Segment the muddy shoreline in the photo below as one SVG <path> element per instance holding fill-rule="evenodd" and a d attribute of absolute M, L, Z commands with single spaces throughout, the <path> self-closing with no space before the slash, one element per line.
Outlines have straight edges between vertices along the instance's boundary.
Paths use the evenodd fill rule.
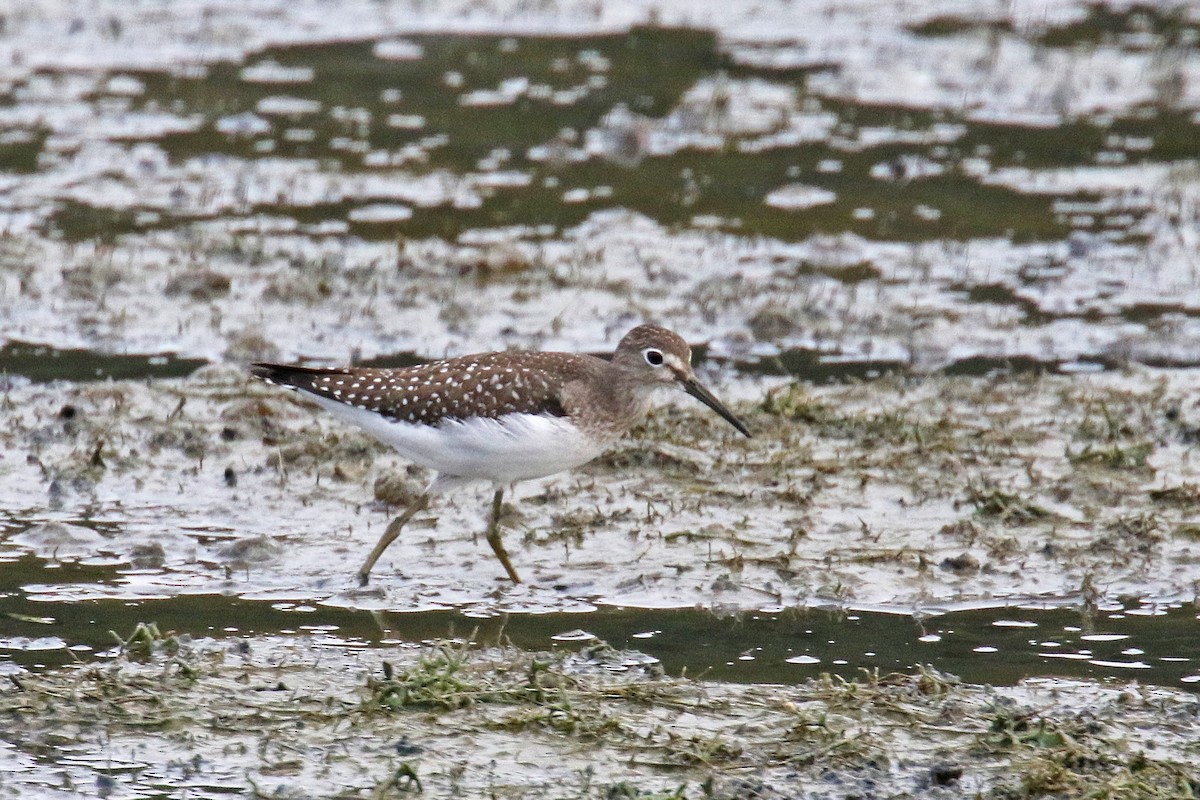
<path fill-rule="evenodd" d="M 873 673 L 851 682 L 827 678 L 789 686 L 735 685 L 665 676 L 638 654 L 595 644 L 571 654 L 534 653 L 495 647 L 476 649 L 459 642 L 395 649 L 354 650 L 319 635 L 223 643 L 184 640 L 140 627 L 111 661 L 16 678 L 0 690 L 0 708 L 12 747 L 0 750 L 6 784 L 38 787 L 40 798 L 73 797 L 77 791 L 126 792 L 151 797 L 234 792 L 276 797 L 387 797 L 413 794 L 509 797 L 695 797 L 750 798 L 878 796 L 901 797 L 1185 796 L 1200 781 L 1190 749 L 1198 734 L 1197 697 L 1168 690 L 1043 679 L 1005 690 L 966 684 L 930 667 L 912 675 Z"/>

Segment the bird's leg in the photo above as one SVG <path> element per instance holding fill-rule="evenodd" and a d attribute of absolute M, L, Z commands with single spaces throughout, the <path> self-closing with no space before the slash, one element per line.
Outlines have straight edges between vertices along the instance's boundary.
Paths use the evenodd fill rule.
<path fill-rule="evenodd" d="M 420 496 L 399 516 L 390 523 L 365 561 L 359 572 L 360 586 L 368 585 L 371 570 L 386 549 L 399 535 L 404 525 L 415 515 L 428 507 L 430 500 L 430 493 L 427 491 Z"/>
<path fill-rule="evenodd" d="M 511 563 L 502 541 L 499 529 L 499 519 L 502 507 L 503 488 L 497 488 L 493 500 L 492 511 L 487 530 L 486 539 L 514 584 L 522 583 Z"/>

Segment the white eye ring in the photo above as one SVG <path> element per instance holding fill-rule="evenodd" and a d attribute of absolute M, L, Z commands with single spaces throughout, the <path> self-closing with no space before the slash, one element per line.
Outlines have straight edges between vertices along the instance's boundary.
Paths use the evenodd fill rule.
<path fill-rule="evenodd" d="M 655 367 L 661 366 L 664 362 L 664 358 L 663 354 L 660 350 L 653 348 L 648 348 L 643 351 L 643 357 L 648 364 Z"/>

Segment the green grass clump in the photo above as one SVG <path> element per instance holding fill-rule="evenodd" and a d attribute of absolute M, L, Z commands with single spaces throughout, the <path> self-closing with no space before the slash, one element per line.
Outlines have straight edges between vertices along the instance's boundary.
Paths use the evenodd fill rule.
<path fill-rule="evenodd" d="M 1053 517 L 1053 513 L 1016 493 L 1005 492 L 999 489 L 974 486 L 967 486 L 968 500 L 975 508 L 977 516 L 996 517 L 1007 523 L 1019 525 Z"/>
<path fill-rule="evenodd" d="M 1105 447 L 1086 446 L 1080 452 L 1068 455 L 1073 464 L 1099 467 L 1110 470 L 1124 470 L 1143 469 L 1147 467 L 1147 460 L 1154 450 L 1153 442 L 1140 442 L 1125 446 L 1115 444 Z"/>
<path fill-rule="evenodd" d="M 421 654 L 415 663 L 397 673 L 390 662 L 383 662 L 383 680 L 372 679 L 368 684 L 372 693 L 368 702 L 372 706 L 395 710 L 403 708 L 428 708 L 450 710 L 473 704 L 488 695 L 485 686 L 465 675 L 466 650 L 443 644 L 434 650 Z"/>

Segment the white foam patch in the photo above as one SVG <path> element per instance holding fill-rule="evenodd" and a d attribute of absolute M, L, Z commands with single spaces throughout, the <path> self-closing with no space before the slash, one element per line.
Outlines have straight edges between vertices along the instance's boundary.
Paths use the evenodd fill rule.
<path fill-rule="evenodd" d="M 786 210 L 799 210 L 834 203 L 838 197 L 834 192 L 818 187 L 799 184 L 790 184 L 767 193 L 764 202 L 770 206 Z"/>

